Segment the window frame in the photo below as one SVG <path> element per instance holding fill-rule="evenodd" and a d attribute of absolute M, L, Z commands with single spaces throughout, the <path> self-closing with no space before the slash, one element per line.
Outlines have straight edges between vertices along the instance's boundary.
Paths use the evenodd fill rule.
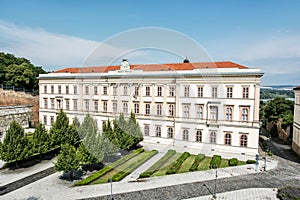
<path fill-rule="evenodd" d="M 189 130 L 187 129 L 183 129 L 183 136 L 182 140 L 185 141 L 189 141 Z"/>
<path fill-rule="evenodd" d="M 202 142 L 202 130 L 196 130 L 195 139 L 196 142 Z"/>

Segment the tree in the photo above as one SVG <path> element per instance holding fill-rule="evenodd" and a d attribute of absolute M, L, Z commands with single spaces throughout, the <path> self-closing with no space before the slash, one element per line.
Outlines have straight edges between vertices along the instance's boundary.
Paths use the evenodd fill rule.
<path fill-rule="evenodd" d="M 85 144 L 81 143 L 78 148 L 76 154 L 77 152 L 77 157 L 79 161 L 80 165 L 87 164 L 91 164 L 97 161 L 97 160 L 88 150 L 84 145 Z"/>
<path fill-rule="evenodd" d="M 34 150 L 36 153 L 40 154 L 40 161 L 41 159 L 41 154 L 46 152 L 49 151 L 50 147 L 50 138 L 47 131 L 45 127 L 42 123 L 39 122 L 37 126 L 36 125 L 35 130 L 32 137 Z"/>
<path fill-rule="evenodd" d="M 79 141 L 80 143 L 80 138 L 76 127 L 75 124 L 71 124 L 67 129 L 66 133 L 65 134 L 65 143 L 67 143 L 71 145 L 78 145 Z"/>
<path fill-rule="evenodd" d="M 285 115 L 292 114 L 294 110 L 294 104 L 293 102 L 289 100 L 285 100 L 284 98 L 275 98 L 267 103 L 264 108 L 264 112 L 265 118 L 269 119 L 269 121 L 276 121 L 280 118 L 284 118 Z"/>
<path fill-rule="evenodd" d="M 13 121 L 10 125 L 9 129 L 7 131 L 3 142 L 2 147 L 1 159 L 7 162 L 17 161 L 22 160 L 29 157 L 30 153 L 29 144 L 27 137 L 25 137 L 24 130 L 16 121 Z"/>
<path fill-rule="evenodd" d="M 76 116 L 73 120 L 73 123 L 78 130 L 80 126 L 80 122 Z"/>
<path fill-rule="evenodd" d="M 61 149 L 60 152 L 60 153 L 57 158 L 57 162 L 54 164 L 56 172 L 57 171 L 62 171 L 65 173 L 69 173 L 69 178 L 72 182 L 73 178 L 73 172 L 79 169 L 80 165 L 80 163 L 76 154 L 76 148 L 73 146 L 68 144 L 64 144 Z"/>
<path fill-rule="evenodd" d="M 56 120 L 53 124 L 49 131 L 51 136 L 51 146 L 53 147 L 57 147 L 63 144 L 65 144 L 67 136 L 65 135 L 70 131 L 69 128 L 69 120 L 66 114 L 61 110 L 59 114 L 57 115 Z"/>

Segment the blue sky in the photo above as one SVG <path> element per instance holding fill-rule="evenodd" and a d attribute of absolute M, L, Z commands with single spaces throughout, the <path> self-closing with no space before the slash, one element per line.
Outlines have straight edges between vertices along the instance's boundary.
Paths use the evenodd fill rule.
<path fill-rule="evenodd" d="M 260 68 L 266 73 L 262 80 L 262 85 L 275 84 L 300 84 L 300 0 L 214 0 L 189 0 L 185 1 L 167 0 L 136 1 L 132 0 L 113 1 L 53 0 L 21 0 L 17 1 L 11 0 L 0 0 L 0 51 L 10 52 L 16 55 L 30 59 L 34 64 L 43 66 L 48 71 L 54 70 L 64 67 L 80 66 L 85 65 L 85 61 L 89 54 L 100 44 L 107 40 L 106 56 L 120 57 L 120 48 L 128 49 L 132 48 L 129 43 L 137 43 L 133 36 L 127 46 L 120 40 L 112 40 L 112 38 L 119 37 L 122 32 L 137 28 L 154 27 L 173 30 L 195 41 L 206 51 L 210 61 L 223 61 L 228 60 L 251 67 Z M 150 62 L 154 63 L 173 62 L 181 62 L 178 56 L 166 55 L 166 53 L 145 51 L 129 56 L 131 63 Z M 180 56 L 188 56 L 192 62 L 207 61 L 202 57 L 196 58 L 188 47 L 183 44 L 182 49 L 186 49 L 186 55 Z M 144 33 L 146 38 L 151 36 Z M 107 63 L 98 62 L 102 65 Z M 119 45 L 115 41 L 120 41 Z"/>

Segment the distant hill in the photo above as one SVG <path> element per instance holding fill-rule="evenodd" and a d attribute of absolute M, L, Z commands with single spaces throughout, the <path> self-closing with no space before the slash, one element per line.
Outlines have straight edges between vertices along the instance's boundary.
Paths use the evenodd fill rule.
<path fill-rule="evenodd" d="M 273 99 L 277 97 L 288 98 L 288 99 L 292 99 L 294 98 L 294 94 L 293 89 L 294 87 L 295 89 L 296 85 L 271 85 L 269 86 L 261 86 L 260 95 L 260 99 Z"/>

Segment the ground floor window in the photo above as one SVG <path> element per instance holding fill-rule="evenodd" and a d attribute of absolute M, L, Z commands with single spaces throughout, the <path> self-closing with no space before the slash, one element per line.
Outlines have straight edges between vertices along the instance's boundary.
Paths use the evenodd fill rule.
<path fill-rule="evenodd" d="M 156 137 L 161 137 L 161 126 L 157 126 L 156 129 Z"/>
<path fill-rule="evenodd" d="M 145 136 L 149 136 L 149 125 L 145 125 L 144 130 L 144 134 Z"/>
<path fill-rule="evenodd" d="M 216 131 L 211 131 L 210 134 L 210 143 L 215 144 L 216 144 Z"/>
<path fill-rule="evenodd" d="M 169 127 L 168 130 L 168 138 L 173 138 L 173 128 Z"/>
<path fill-rule="evenodd" d="M 188 141 L 189 137 L 189 134 L 187 129 L 183 130 L 183 139 L 184 141 Z"/>
<path fill-rule="evenodd" d="M 227 145 L 231 145 L 231 134 L 230 133 L 226 133 L 224 137 L 224 144 Z"/>
<path fill-rule="evenodd" d="M 240 146 L 243 147 L 247 147 L 247 135 L 246 134 L 242 134 L 240 137 Z"/>
<path fill-rule="evenodd" d="M 202 142 L 202 131 L 201 130 L 197 130 L 196 133 L 196 142 Z"/>

